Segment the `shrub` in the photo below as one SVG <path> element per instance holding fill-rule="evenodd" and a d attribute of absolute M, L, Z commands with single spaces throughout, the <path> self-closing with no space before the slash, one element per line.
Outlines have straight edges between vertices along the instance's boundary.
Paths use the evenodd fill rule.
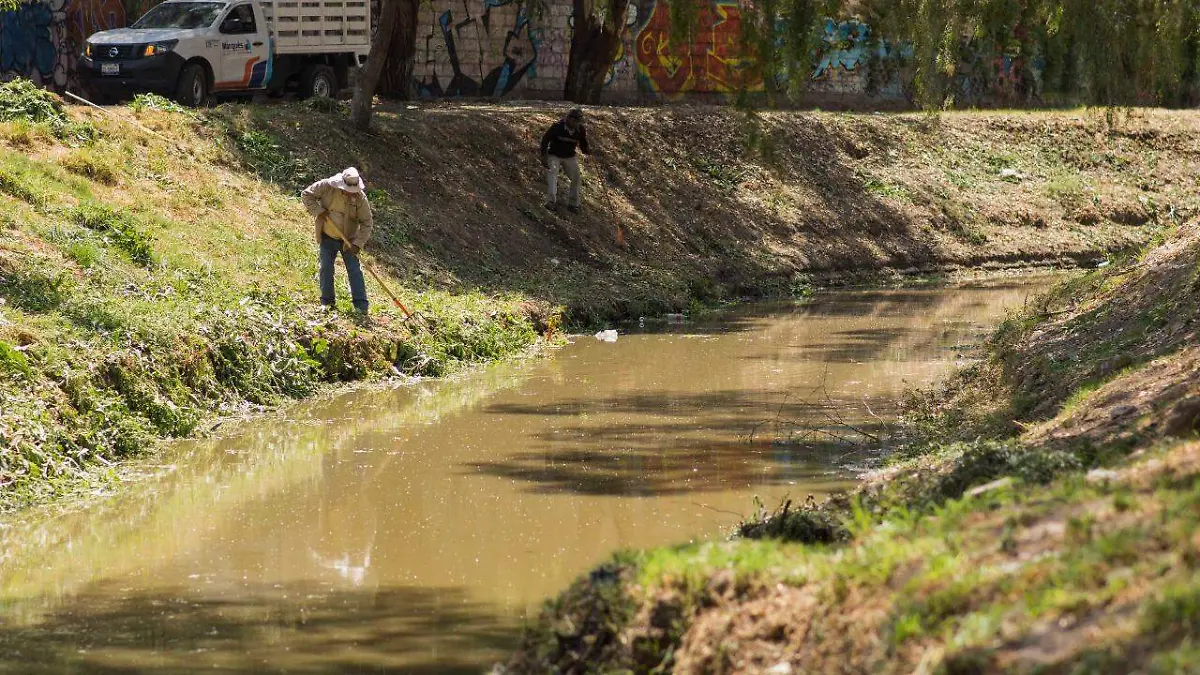
<path fill-rule="evenodd" d="M 851 533 L 834 513 L 812 508 L 804 508 L 794 511 L 784 508 L 781 512 L 750 519 L 739 524 L 737 534 L 742 539 L 775 539 L 805 543 L 832 543 L 846 541 L 851 538 Z"/>

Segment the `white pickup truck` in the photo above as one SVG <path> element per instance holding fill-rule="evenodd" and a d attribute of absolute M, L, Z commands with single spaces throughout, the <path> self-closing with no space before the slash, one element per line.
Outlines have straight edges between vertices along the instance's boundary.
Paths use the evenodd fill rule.
<path fill-rule="evenodd" d="M 151 92 L 171 97 L 188 106 L 204 105 L 212 95 L 264 92 L 277 95 L 292 87 L 302 96 L 335 96 L 348 85 L 351 70 L 365 63 L 371 40 L 370 0 L 169 0 L 153 8 L 127 28 L 99 32 L 88 37 L 76 69 L 90 95 L 104 101 L 137 92 Z"/>

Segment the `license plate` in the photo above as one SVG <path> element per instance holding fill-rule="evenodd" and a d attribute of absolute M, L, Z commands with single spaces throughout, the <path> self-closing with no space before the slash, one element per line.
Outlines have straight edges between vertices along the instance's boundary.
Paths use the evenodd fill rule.
<path fill-rule="evenodd" d="M 101 65 L 101 73 L 104 75 L 118 75 L 120 72 L 120 64 L 116 63 L 105 63 Z"/>

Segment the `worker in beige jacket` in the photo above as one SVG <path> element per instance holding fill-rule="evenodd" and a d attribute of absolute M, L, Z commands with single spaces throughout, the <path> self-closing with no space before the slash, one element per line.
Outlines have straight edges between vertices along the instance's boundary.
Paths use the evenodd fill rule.
<path fill-rule="evenodd" d="M 317 219 L 315 232 L 319 250 L 319 277 L 322 305 L 333 308 L 335 300 L 334 265 L 339 251 L 346 267 L 353 305 L 356 310 L 365 314 L 369 307 L 363 275 L 358 255 L 371 236 L 373 221 L 372 211 L 365 193 L 365 183 L 356 168 L 350 167 L 336 175 L 316 182 L 302 192 L 304 206 Z"/>

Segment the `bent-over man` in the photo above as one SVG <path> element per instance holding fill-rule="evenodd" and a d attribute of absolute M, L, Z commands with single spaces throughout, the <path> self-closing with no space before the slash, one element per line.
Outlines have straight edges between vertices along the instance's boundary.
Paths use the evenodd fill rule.
<path fill-rule="evenodd" d="M 316 182 L 303 191 L 302 198 L 305 207 L 315 218 L 315 232 L 319 250 L 319 279 L 322 305 L 332 308 L 335 302 L 334 266 L 339 251 L 346 267 L 353 305 L 361 313 L 367 313 L 369 306 L 365 284 L 358 255 L 370 238 L 373 224 L 372 210 L 365 194 L 365 183 L 356 168 L 350 167 L 336 175 Z"/>

